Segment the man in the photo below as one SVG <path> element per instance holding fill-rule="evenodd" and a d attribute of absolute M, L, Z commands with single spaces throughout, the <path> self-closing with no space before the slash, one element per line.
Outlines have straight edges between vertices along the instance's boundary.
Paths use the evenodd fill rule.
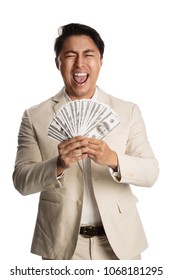
<path fill-rule="evenodd" d="M 56 64 L 62 76 L 64 83 L 64 88 L 57 94 L 46 101 L 25 111 L 22 120 L 19 133 L 18 148 L 13 178 L 15 187 L 21 194 L 26 195 L 40 192 L 40 199 L 36 224 L 31 251 L 45 259 L 129 259 L 140 259 L 140 254 L 148 247 L 145 235 L 136 207 L 137 198 L 133 195 L 129 184 L 140 186 L 149 187 L 154 184 L 158 176 L 158 165 L 148 141 L 143 120 L 139 109 L 135 104 L 118 99 L 104 92 L 95 85 L 103 62 L 104 43 L 97 31 L 88 26 L 74 23 L 61 27 L 59 36 L 55 42 Z M 119 117 L 121 124 L 110 132 L 101 140 L 93 138 L 88 138 L 81 135 L 71 138 L 60 143 L 47 136 L 47 129 L 53 118 L 62 106 L 69 102 L 78 99 L 92 99 L 107 104 Z"/>

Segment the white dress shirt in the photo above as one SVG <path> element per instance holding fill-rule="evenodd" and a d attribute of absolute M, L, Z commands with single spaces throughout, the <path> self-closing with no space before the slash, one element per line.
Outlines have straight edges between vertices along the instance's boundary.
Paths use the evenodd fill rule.
<path fill-rule="evenodd" d="M 86 158 L 82 160 L 83 165 L 84 183 L 84 191 L 83 204 L 81 221 L 81 225 L 97 225 L 102 224 L 100 215 L 99 211 L 95 197 L 93 189 L 91 173 L 91 160 L 88 158 Z"/>

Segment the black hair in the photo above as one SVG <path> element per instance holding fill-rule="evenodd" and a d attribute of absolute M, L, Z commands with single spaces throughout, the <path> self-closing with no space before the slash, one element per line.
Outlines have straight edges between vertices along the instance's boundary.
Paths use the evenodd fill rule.
<path fill-rule="evenodd" d="M 93 41 L 97 47 L 100 53 L 101 57 L 102 58 L 103 58 L 104 48 L 104 43 L 98 32 L 94 29 L 89 26 L 77 23 L 71 23 L 60 27 L 58 30 L 58 32 L 59 36 L 56 38 L 54 46 L 54 50 L 56 55 L 56 57 L 58 57 L 60 53 L 64 43 L 67 38 L 73 35 L 86 35 L 90 37 Z"/>

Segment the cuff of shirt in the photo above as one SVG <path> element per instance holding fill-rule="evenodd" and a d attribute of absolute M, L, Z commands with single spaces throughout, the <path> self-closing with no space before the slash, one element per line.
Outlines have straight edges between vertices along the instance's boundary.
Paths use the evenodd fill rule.
<path fill-rule="evenodd" d="M 64 172 L 62 173 L 58 176 L 57 175 L 56 179 L 59 183 L 60 187 L 64 187 L 63 186 L 60 181 L 60 178 L 61 180 L 64 174 Z"/>
<path fill-rule="evenodd" d="M 120 173 L 120 169 L 118 165 L 116 172 L 115 170 L 113 170 L 110 166 L 109 168 L 110 174 L 114 177 L 119 181 L 119 180 L 121 177 Z"/>

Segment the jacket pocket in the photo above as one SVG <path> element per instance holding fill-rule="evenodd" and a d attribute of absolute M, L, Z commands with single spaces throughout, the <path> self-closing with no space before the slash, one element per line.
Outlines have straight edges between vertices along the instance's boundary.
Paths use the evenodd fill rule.
<path fill-rule="evenodd" d="M 126 198 L 119 201 L 117 203 L 118 212 L 121 214 L 122 214 L 128 210 L 133 206 L 136 205 L 136 204 L 138 201 L 137 197 L 133 194 L 132 194 Z"/>
<path fill-rule="evenodd" d="M 60 212 L 60 205 L 58 202 L 43 200 L 45 199 L 40 199 L 38 212 L 37 217 L 36 225 L 35 234 L 40 240 L 44 240 L 44 242 L 50 242 L 52 243 L 55 238 L 58 227 L 59 218 Z"/>

